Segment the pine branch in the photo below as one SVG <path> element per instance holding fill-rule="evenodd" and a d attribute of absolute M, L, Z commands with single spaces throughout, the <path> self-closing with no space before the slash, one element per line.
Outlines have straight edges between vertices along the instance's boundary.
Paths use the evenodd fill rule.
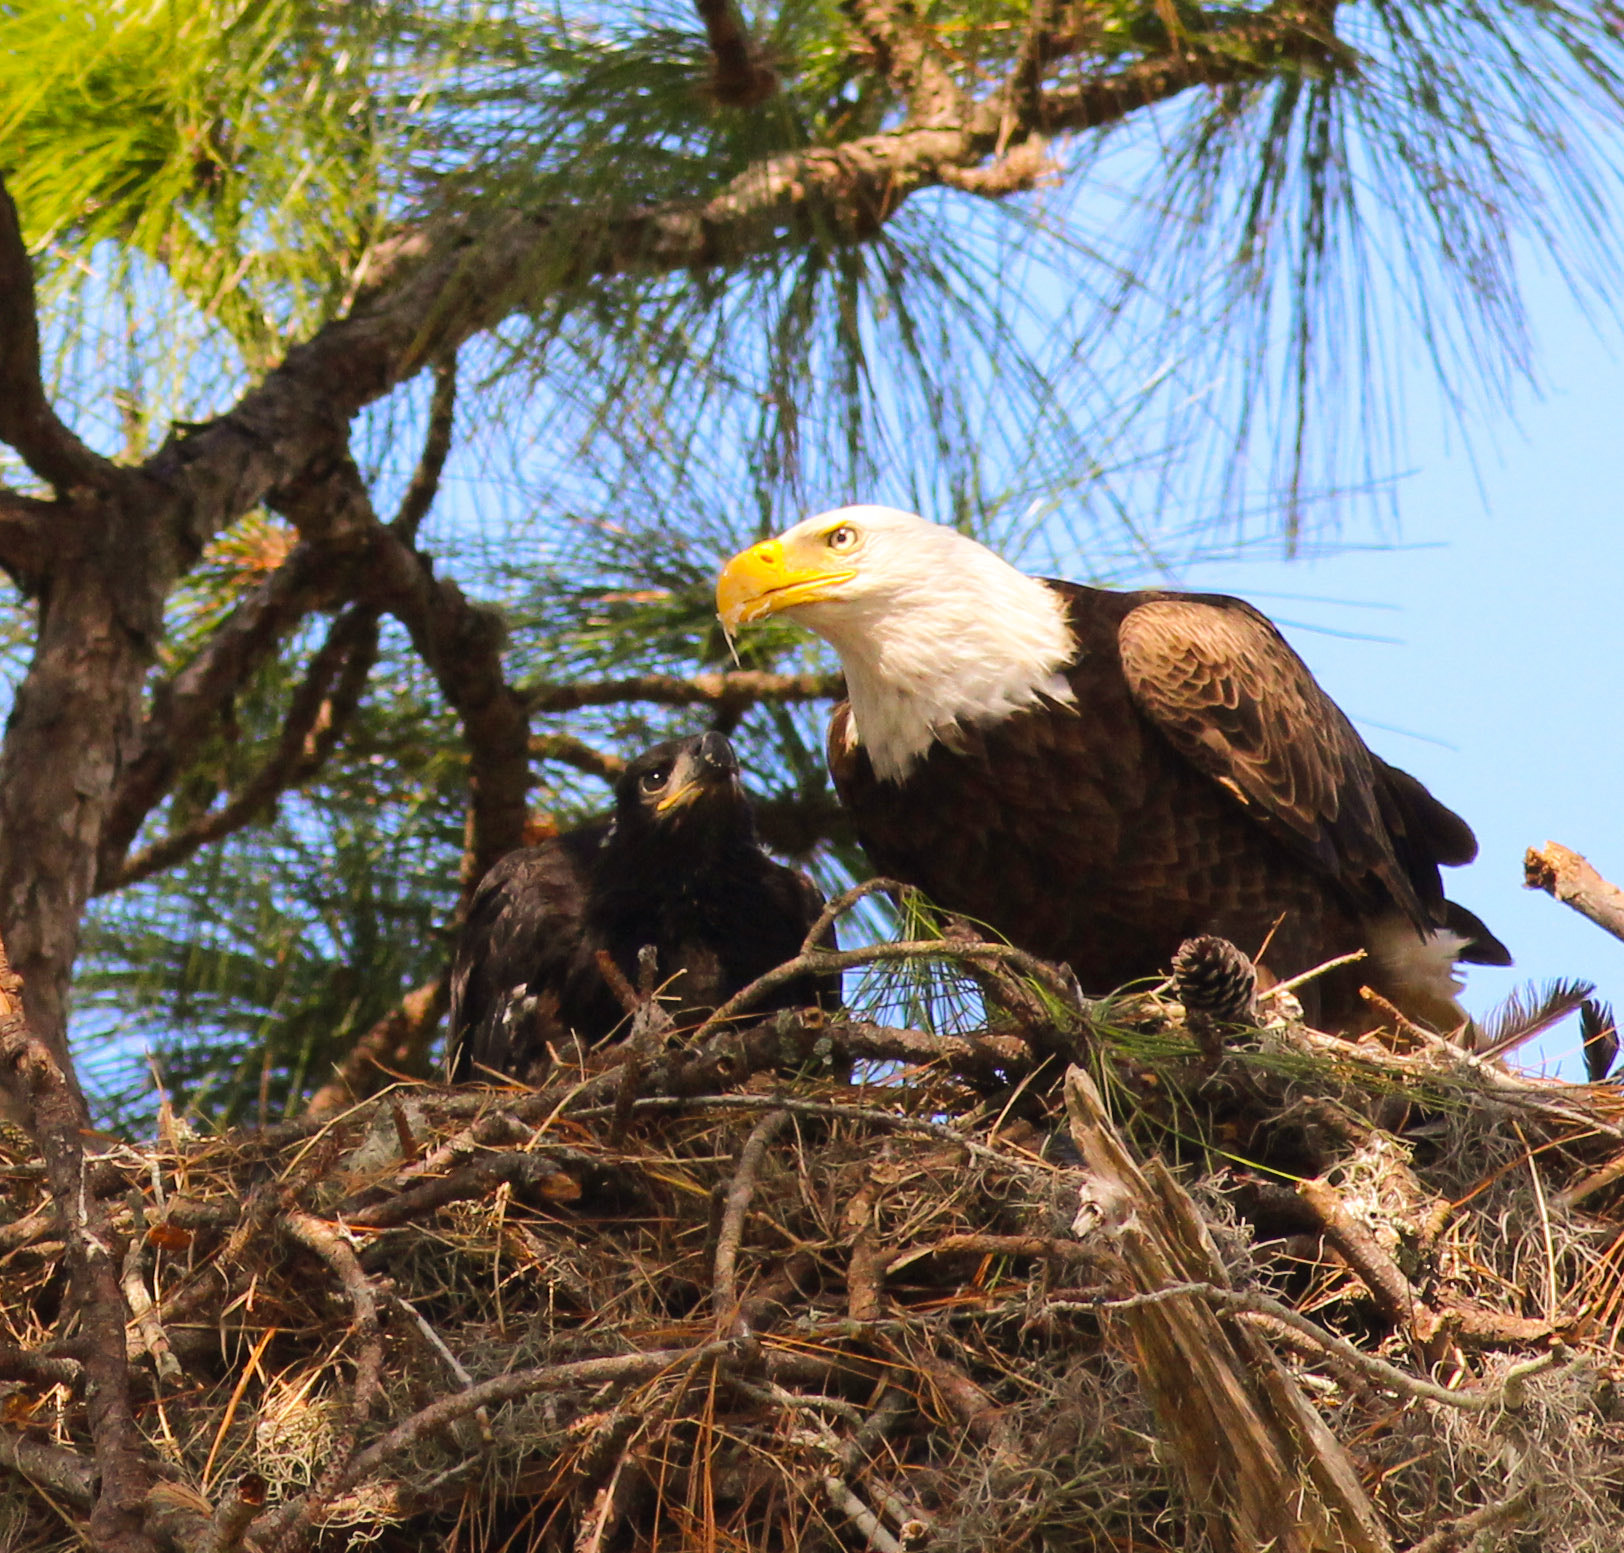
<path fill-rule="evenodd" d="M 0 439 L 15 449 L 34 473 L 60 491 L 80 486 L 102 487 L 125 478 L 115 466 L 85 445 L 59 418 L 46 395 L 41 374 L 40 346 L 33 271 L 23 239 L 16 207 L 0 179 Z"/>
<path fill-rule="evenodd" d="M 111 877 L 97 882 L 100 893 L 127 886 L 175 865 L 204 846 L 228 836 L 256 819 L 280 793 L 309 779 L 324 764 L 360 702 L 377 653 L 377 617 L 368 609 L 353 606 L 334 624 L 294 694 L 272 755 L 224 806 L 130 856 Z"/>
<path fill-rule="evenodd" d="M 1019 177 L 998 169 L 1004 151 L 1036 136 L 1101 127 L 1185 92 L 1264 78 L 1282 57 L 1325 56 L 1322 20 L 1273 11 L 1229 16 L 1221 24 L 1122 67 L 1046 93 L 1013 115 L 1001 83 L 950 122 L 909 121 L 875 134 L 764 158 L 706 198 L 675 200 L 598 215 L 574 206 L 443 219 L 404 231 L 375 247 L 352 310 L 294 351 L 229 412 L 172 440 L 144 465 L 144 473 L 173 492 L 182 541 L 200 547 L 215 532 L 336 451 L 354 414 L 515 311 L 570 292 L 593 278 L 727 268 L 808 244 L 855 243 L 872 239 L 912 194 L 950 184 L 993 199 L 1032 185 L 1040 166 L 1029 154 Z"/>
<path fill-rule="evenodd" d="M 831 699 L 844 694 L 844 680 L 840 674 L 782 674 L 747 670 L 686 677 L 668 674 L 645 674 L 610 680 L 567 683 L 532 683 L 517 692 L 532 713 L 560 713 L 584 708 L 639 702 L 673 705 L 708 705 L 722 712 L 738 712 L 761 702 L 796 702 Z"/>
<path fill-rule="evenodd" d="M 610 752 L 602 751 L 576 737 L 560 733 L 532 734 L 529 745 L 531 754 L 537 760 L 555 761 L 612 784 L 625 770 L 626 760 Z"/>
<path fill-rule="evenodd" d="M 732 0 L 695 0 L 695 9 L 704 25 L 713 63 L 710 85 L 711 94 L 720 105 L 751 109 L 767 100 L 778 88 L 777 76 L 761 56 Z"/>
<path fill-rule="evenodd" d="M 367 601 L 399 618 L 461 723 L 469 751 L 472 834 L 467 882 L 470 889 L 500 857 L 522 843 L 530 781 L 529 722 L 524 700 L 504 679 L 502 656 L 506 627 L 494 609 L 469 602 L 452 580 L 435 578 L 428 561 L 391 529 L 377 525 L 359 573 Z"/>
<path fill-rule="evenodd" d="M 845 0 L 842 9 L 866 46 L 877 72 L 888 78 L 909 103 L 913 118 L 922 123 L 949 122 L 963 111 L 965 98 L 934 44 L 931 28 L 910 0 Z"/>
<path fill-rule="evenodd" d="M 335 566 L 332 556 L 319 545 L 299 544 L 276 570 L 240 602 L 197 655 L 169 681 L 156 687 L 140 737 L 138 752 L 125 768 L 103 831 L 97 888 L 101 894 L 114 887 L 136 833 L 192 756 L 210 726 L 255 671 L 306 616 L 334 600 Z"/>
<path fill-rule="evenodd" d="M 414 542 L 418 528 L 432 506 L 438 491 L 443 468 L 451 447 L 457 386 L 456 361 L 452 358 L 435 364 L 433 369 L 434 385 L 430 403 L 424 443 L 417 466 L 392 526 L 408 543 Z"/>

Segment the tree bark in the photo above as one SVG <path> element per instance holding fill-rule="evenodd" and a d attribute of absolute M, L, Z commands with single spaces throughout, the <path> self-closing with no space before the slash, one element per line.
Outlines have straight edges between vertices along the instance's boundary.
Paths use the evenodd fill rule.
<path fill-rule="evenodd" d="M 176 569 L 154 553 L 152 516 L 113 494 L 81 491 L 58 515 L 57 561 L 40 600 L 40 627 L 31 663 L 16 695 L 0 754 L 0 932 L 24 985 L 25 1017 L 78 1091 L 66 1046 L 69 989 L 80 940 L 83 913 L 94 887 L 98 849 L 119 773 L 139 728 L 141 694 Z"/>

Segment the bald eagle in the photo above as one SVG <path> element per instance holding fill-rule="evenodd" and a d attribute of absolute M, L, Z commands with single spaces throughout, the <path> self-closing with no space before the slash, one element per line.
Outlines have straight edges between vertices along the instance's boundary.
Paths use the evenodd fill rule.
<path fill-rule="evenodd" d="M 596 958 L 605 950 L 629 985 L 638 984 L 640 949 L 654 946 L 662 1001 L 679 1028 L 693 1027 L 754 979 L 796 955 L 822 909 L 823 896 L 804 874 L 773 861 L 760 847 L 733 749 L 724 734 L 713 732 L 657 745 L 630 762 L 616 784 L 613 817 L 507 855 L 489 871 L 475 892 L 453 965 L 447 1063 L 452 1082 L 474 1079 L 483 1070 L 534 1080 L 550 1064 L 550 1049 L 576 1038 L 590 1046 L 628 1025 L 626 1012 Z M 839 977 L 803 977 L 765 997 L 753 1012 L 838 1002 Z"/>
<path fill-rule="evenodd" d="M 813 517 L 731 559 L 718 580 L 718 608 L 725 630 L 780 612 L 821 634 L 840 653 L 849 698 L 834 708 L 827 747 L 832 777 L 873 865 L 1041 956 L 1071 964 L 1086 990 L 1102 993 L 1136 978 L 1163 975 L 1183 939 L 1208 933 L 1233 940 L 1280 980 L 1360 948 L 1369 960 L 1304 987 L 1305 1011 L 1338 1029 L 1358 1022 L 1361 982 L 1440 1029 L 1463 1024 L 1456 961 L 1509 964 L 1507 951 L 1470 912 L 1444 898 L 1438 866 L 1469 863 L 1477 848 L 1470 828 L 1414 779 L 1375 756 L 1269 620 L 1239 598 L 1158 590 L 1116 592 L 1027 576 L 960 532 L 890 508 L 859 505 Z"/>

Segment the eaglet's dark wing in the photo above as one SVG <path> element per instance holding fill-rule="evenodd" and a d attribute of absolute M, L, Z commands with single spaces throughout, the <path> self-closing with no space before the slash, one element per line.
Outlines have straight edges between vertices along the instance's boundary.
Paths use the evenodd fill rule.
<path fill-rule="evenodd" d="M 1119 629 L 1120 659 L 1136 703 L 1184 757 L 1232 794 L 1259 824 L 1342 888 L 1356 905 L 1377 910 L 1390 901 L 1421 927 L 1435 921 L 1443 898 L 1435 865 L 1471 856 L 1471 831 L 1411 778 L 1381 763 L 1268 619 L 1240 600 L 1216 596 L 1153 597 L 1126 614 Z"/>
<path fill-rule="evenodd" d="M 555 1021 L 581 952 L 591 863 L 607 827 L 591 826 L 506 855 L 484 876 L 473 897 L 452 968 L 447 1068 L 453 1083 L 479 1077 L 482 1070 L 520 1074 L 544 1052 L 518 1048 L 536 1044 Z M 516 999 L 537 995 L 545 1004 L 521 1020 L 514 1017 Z"/>

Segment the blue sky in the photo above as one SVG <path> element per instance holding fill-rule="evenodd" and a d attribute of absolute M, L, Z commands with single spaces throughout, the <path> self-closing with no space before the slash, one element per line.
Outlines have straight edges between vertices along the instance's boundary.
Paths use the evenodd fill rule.
<path fill-rule="evenodd" d="M 1483 917 L 1517 957 L 1513 970 L 1474 969 L 1464 1001 L 1479 1014 L 1522 980 L 1581 975 L 1624 1006 L 1624 944 L 1521 881 L 1524 849 L 1553 838 L 1581 852 L 1614 882 L 1624 882 L 1624 719 L 1620 686 L 1624 665 L 1624 361 L 1560 288 L 1531 279 L 1528 300 L 1545 391 L 1524 397 L 1515 417 L 1479 418 L 1470 451 L 1432 416 L 1420 415 L 1410 429 L 1411 471 L 1397 485 L 1397 532 L 1351 522 L 1340 531 L 1344 549 L 1318 558 L 1201 563 L 1181 570 L 1178 583 L 1244 595 L 1282 623 L 1297 649 L 1380 754 L 1416 775 L 1473 825 L 1482 847 L 1476 864 L 1448 873 L 1449 893 Z M 1522 1061 L 1581 1079 L 1576 1023 L 1571 1020 L 1522 1054 Z M 1410 401 L 1427 400 L 1419 364 Z"/>

